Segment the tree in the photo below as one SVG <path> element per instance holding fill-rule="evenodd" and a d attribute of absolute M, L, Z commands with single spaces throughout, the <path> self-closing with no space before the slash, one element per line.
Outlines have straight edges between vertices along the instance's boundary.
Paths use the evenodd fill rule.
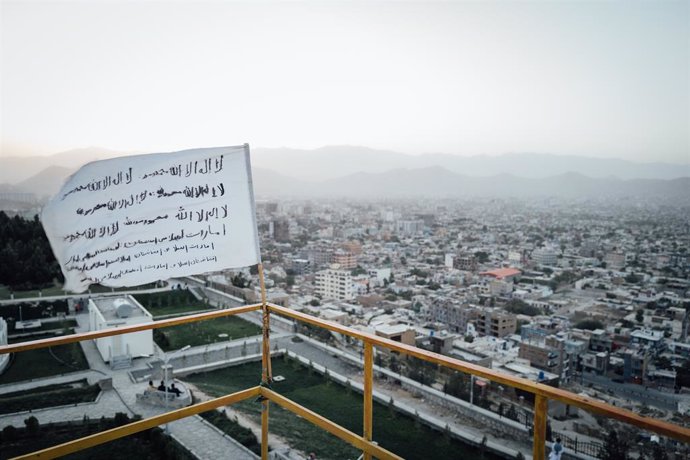
<path fill-rule="evenodd" d="M 604 444 L 600 452 L 599 457 L 602 460 L 629 460 L 628 451 L 628 446 L 623 441 L 619 439 L 618 433 L 614 430 L 610 430 L 606 438 Z"/>
<path fill-rule="evenodd" d="M 638 323 L 642 323 L 644 320 L 644 310 L 642 309 L 638 309 L 636 312 L 635 318 Z"/>
<path fill-rule="evenodd" d="M 575 328 L 580 329 L 589 330 L 604 329 L 604 324 L 600 321 L 592 319 L 584 319 L 575 324 Z"/>
<path fill-rule="evenodd" d="M 630 273 L 624 278 L 627 283 L 634 284 L 638 283 L 641 281 L 641 277 L 637 275 L 634 273 Z"/>
<path fill-rule="evenodd" d="M 524 314 L 530 316 L 534 316 L 538 315 L 542 313 L 541 309 L 537 307 L 530 305 L 523 301 L 518 299 L 511 299 L 504 307 L 508 312 L 516 314 Z"/>
<path fill-rule="evenodd" d="M 671 360 L 667 357 L 665 356 L 659 356 L 655 361 L 655 366 L 659 369 L 672 369 L 673 365 Z"/>
<path fill-rule="evenodd" d="M 479 263 L 484 263 L 488 262 L 489 258 L 489 254 L 483 251 L 479 251 L 474 253 L 474 255 L 476 259 Z"/>
<path fill-rule="evenodd" d="M 130 423 L 130 419 L 128 415 L 126 413 L 118 412 L 117 412 L 113 418 L 113 422 L 115 426 L 121 426 Z"/>
<path fill-rule="evenodd" d="M 423 385 L 430 385 L 436 381 L 436 365 L 426 361 L 410 356 L 407 361 L 408 366 L 407 369 L 407 376 L 413 380 L 415 380 Z"/>
<path fill-rule="evenodd" d="M 517 421 L 519 420 L 519 416 L 517 410 L 514 405 L 511 404 L 508 408 L 505 414 L 506 418 L 508 418 L 512 420 Z"/>
<path fill-rule="evenodd" d="M 668 460 L 668 455 L 666 451 L 659 443 L 655 442 L 652 447 L 652 459 L 655 460 Z"/>
<path fill-rule="evenodd" d="M 391 355 L 390 358 L 389 363 L 389 367 L 392 372 L 399 372 L 400 368 L 400 366 L 398 360 L 395 355 Z"/>
<path fill-rule="evenodd" d="M 469 400 L 470 389 L 469 385 L 470 379 L 467 374 L 456 372 L 444 383 L 444 392 L 452 396 L 460 398 L 464 400 Z"/>
<path fill-rule="evenodd" d="M 367 273 L 365 269 L 359 265 L 358 265 L 353 269 L 351 271 L 351 275 L 354 276 L 365 274 Z"/>
<path fill-rule="evenodd" d="M 24 423 L 26 427 L 26 431 L 29 437 L 34 437 L 38 435 L 40 431 L 40 425 L 38 420 L 34 415 L 24 420 Z"/>
<path fill-rule="evenodd" d="M 14 426 L 10 425 L 8 425 L 3 428 L 2 433 L 2 440 L 5 442 L 9 442 L 14 441 L 17 437 L 17 430 Z"/>
<path fill-rule="evenodd" d="M 231 277 L 231 282 L 233 286 L 240 288 L 249 288 L 251 284 L 252 280 L 247 280 L 243 272 L 238 272 L 235 276 Z"/>
<path fill-rule="evenodd" d="M 0 211 L 0 270 L 0 284 L 5 284 L 12 290 L 22 290 L 39 289 L 53 285 L 55 281 L 62 283 L 63 277 L 59 266 L 54 256 L 42 226 L 37 215 L 32 219 L 27 219 L 17 216 L 10 218 L 4 213 Z"/>

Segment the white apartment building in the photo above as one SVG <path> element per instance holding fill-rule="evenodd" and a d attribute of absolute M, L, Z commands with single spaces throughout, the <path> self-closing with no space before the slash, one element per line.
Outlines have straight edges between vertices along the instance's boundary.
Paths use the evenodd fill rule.
<path fill-rule="evenodd" d="M 532 259 L 537 265 L 542 266 L 555 266 L 557 263 L 557 258 L 558 254 L 554 249 L 550 248 L 536 248 L 532 253 Z"/>
<path fill-rule="evenodd" d="M 421 234 L 424 229 L 424 221 L 420 219 L 413 219 L 411 220 L 402 220 L 398 222 L 398 231 L 404 235 L 414 235 Z"/>
<path fill-rule="evenodd" d="M 355 291 L 350 270 L 342 270 L 339 265 L 334 265 L 329 269 L 317 272 L 315 276 L 316 294 L 325 299 L 348 300 L 354 299 Z"/>

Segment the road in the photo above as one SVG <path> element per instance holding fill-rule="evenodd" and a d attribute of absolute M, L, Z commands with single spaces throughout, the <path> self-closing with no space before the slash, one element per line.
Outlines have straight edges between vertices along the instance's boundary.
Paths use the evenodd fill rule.
<path fill-rule="evenodd" d="M 617 396 L 667 410 L 677 410 L 677 403 L 682 398 L 687 398 L 688 396 L 674 394 L 660 391 L 650 388 L 646 390 L 644 386 L 630 383 L 617 383 L 612 381 L 606 377 L 593 374 L 584 374 L 581 379 L 586 383 L 590 383 L 604 391 L 612 391 Z"/>

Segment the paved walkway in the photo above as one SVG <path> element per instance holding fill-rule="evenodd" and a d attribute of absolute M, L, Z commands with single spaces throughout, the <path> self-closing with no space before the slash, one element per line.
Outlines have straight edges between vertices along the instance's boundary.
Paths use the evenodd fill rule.
<path fill-rule="evenodd" d="M 170 424 L 170 432 L 180 443 L 188 447 L 194 455 L 201 459 L 223 459 L 254 460 L 260 458 L 237 443 L 222 432 L 206 422 L 200 416 L 194 416 L 185 418 Z"/>

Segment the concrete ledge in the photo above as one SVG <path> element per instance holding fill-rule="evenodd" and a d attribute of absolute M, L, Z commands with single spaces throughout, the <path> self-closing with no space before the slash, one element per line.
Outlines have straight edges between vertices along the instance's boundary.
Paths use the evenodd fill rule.
<path fill-rule="evenodd" d="M 95 400 L 91 402 L 75 403 L 76 404 L 59 405 L 18 412 L 13 413 L 9 413 L 0 415 L 0 419 L 1 418 L 12 416 L 16 416 L 24 414 L 28 415 L 39 414 L 48 411 L 58 410 L 63 409 L 75 407 L 86 407 L 96 405 L 99 403 L 104 391 L 100 391 Z"/>

